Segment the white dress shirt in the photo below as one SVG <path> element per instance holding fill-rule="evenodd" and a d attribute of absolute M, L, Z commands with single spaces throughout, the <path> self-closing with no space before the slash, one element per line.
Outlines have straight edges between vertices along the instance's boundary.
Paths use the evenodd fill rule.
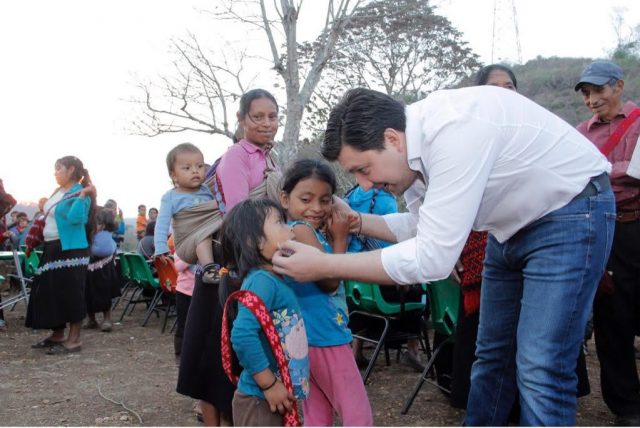
<path fill-rule="evenodd" d="M 409 168 L 422 174 L 427 183 L 417 180 L 404 194 L 409 212 L 384 216 L 387 225 L 395 235 L 399 243 L 382 250 L 382 261 L 385 271 L 397 283 L 408 284 L 443 279 L 450 274 L 471 230 L 488 231 L 500 242 L 504 242 L 525 226 L 564 206 L 583 190 L 591 178 L 611 170 L 611 166 L 598 149 L 570 125 L 535 103 L 511 90 L 490 86 L 479 86 L 461 89 L 436 91 L 423 100 L 407 107 L 406 143 Z"/>

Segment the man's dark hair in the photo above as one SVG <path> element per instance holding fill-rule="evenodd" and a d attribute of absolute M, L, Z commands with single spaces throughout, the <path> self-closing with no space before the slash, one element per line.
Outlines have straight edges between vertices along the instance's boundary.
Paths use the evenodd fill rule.
<path fill-rule="evenodd" d="M 404 105 L 386 94 L 365 88 L 356 88 L 346 92 L 340 103 L 333 108 L 328 119 L 322 150 L 322 154 L 328 161 L 335 161 L 338 157 L 343 145 L 348 145 L 357 151 L 376 150 L 384 150 L 384 131 L 389 128 L 404 132 L 406 127 L 406 118 Z"/>
<path fill-rule="evenodd" d="M 490 75 L 494 70 L 502 71 L 508 74 L 513 83 L 514 86 L 517 90 L 517 80 L 514 73 L 510 68 L 504 65 L 500 64 L 491 64 L 484 67 L 477 73 L 476 78 L 476 85 L 481 86 L 486 85 Z"/>

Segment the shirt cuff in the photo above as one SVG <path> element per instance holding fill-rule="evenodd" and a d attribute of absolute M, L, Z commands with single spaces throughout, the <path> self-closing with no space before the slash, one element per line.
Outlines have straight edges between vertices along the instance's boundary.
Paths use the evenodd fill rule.
<path fill-rule="evenodd" d="M 419 271 L 417 262 L 416 247 L 416 237 L 382 249 L 381 258 L 383 267 L 388 276 L 397 284 L 414 284 L 422 282 L 419 276 Z"/>
<path fill-rule="evenodd" d="M 390 231 L 395 235 L 397 243 L 407 240 L 416 236 L 417 230 L 417 219 L 410 213 L 393 213 L 382 216 L 385 222 Z"/>

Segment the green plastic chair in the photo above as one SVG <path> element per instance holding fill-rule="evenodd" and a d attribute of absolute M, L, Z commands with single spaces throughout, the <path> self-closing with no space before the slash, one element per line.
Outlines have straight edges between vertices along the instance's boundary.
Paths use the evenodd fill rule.
<path fill-rule="evenodd" d="M 125 296 L 128 291 L 135 285 L 130 276 L 130 271 L 128 262 L 124 252 L 116 254 L 116 259 L 118 266 L 120 270 L 120 275 L 124 283 L 121 290 L 121 296 L 114 299 L 111 309 L 113 311 L 117 306 L 122 299 L 126 299 Z"/>
<path fill-rule="evenodd" d="M 377 320 L 384 326 L 379 337 L 374 337 L 364 334 L 351 333 L 353 337 L 376 345 L 363 376 L 363 383 L 366 384 L 381 351 L 384 346 L 387 365 L 390 365 L 388 347 L 385 345 L 389 339 L 408 339 L 407 334 L 398 334 L 390 336 L 391 320 L 400 316 L 405 312 L 420 310 L 424 311 L 425 303 L 415 302 L 389 302 L 385 300 L 380 291 L 380 285 L 356 281 L 344 281 L 347 303 L 352 307 L 349 317 L 359 316 Z M 426 333 L 419 339 L 426 343 Z M 428 350 L 428 344 L 423 347 Z"/>
<path fill-rule="evenodd" d="M 434 349 L 431 357 L 425 367 L 412 393 L 407 400 L 401 413 L 406 415 L 422 386 L 426 382 L 430 383 L 435 386 L 448 393 L 451 392 L 432 380 L 435 361 L 438 355 L 444 346 L 454 341 L 454 334 L 458 319 L 458 315 L 461 303 L 462 294 L 458 283 L 450 279 L 435 281 L 427 284 L 427 294 L 430 307 L 431 317 L 431 323 L 434 330 L 448 337 Z"/>
<path fill-rule="evenodd" d="M 32 251 L 26 258 L 24 262 L 25 266 L 24 273 L 25 277 L 32 278 L 35 274 L 39 266 L 40 260 L 41 255 L 36 252 L 37 251 Z"/>
<path fill-rule="evenodd" d="M 128 253 L 120 253 L 121 270 L 123 273 L 125 268 L 128 272 L 126 277 L 133 285 L 137 286 L 128 301 L 121 315 L 120 320 L 121 322 L 130 307 L 129 316 L 133 311 L 138 303 L 147 303 L 151 308 L 151 305 L 161 291 L 160 290 L 158 279 L 154 277 L 146 260 L 141 254 L 130 252 Z M 144 289 L 154 289 L 154 297 L 148 297 L 143 295 Z M 149 318 L 146 317 L 144 325 Z"/>
<path fill-rule="evenodd" d="M 385 315 L 397 315 L 403 311 L 407 311 L 420 310 L 424 309 L 425 304 L 418 302 L 407 302 L 403 303 L 397 302 L 387 302 L 382 295 L 380 289 L 380 285 L 356 281 L 345 281 L 345 292 L 348 300 L 352 305 L 360 310 Z"/>

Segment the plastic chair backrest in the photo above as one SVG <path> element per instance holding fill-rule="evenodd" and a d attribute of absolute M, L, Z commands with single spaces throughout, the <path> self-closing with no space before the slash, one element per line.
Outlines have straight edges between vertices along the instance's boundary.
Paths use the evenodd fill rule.
<path fill-rule="evenodd" d="M 118 254 L 118 261 L 120 269 L 121 277 L 126 281 L 132 280 L 131 279 L 130 274 L 130 270 L 129 266 L 128 261 L 125 255 L 127 253 L 122 253 Z"/>
<path fill-rule="evenodd" d="M 154 277 L 146 260 L 143 256 L 137 253 L 125 253 L 124 256 L 126 258 L 129 269 L 130 279 L 138 284 L 150 286 L 154 288 L 159 288 L 159 283 L 158 279 Z"/>
<path fill-rule="evenodd" d="M 39 266 L 40 260 L 40 255 L 36 251 L 32 251 L 29 255 L 25 260 L 25 269 L 24 276 L 30 277 L 34 275 L 37 270 Z"/>
<path fill-rule="evenodd" d="M 430 304 L 431 320 L 434 329 L 443 334 L 449 336 L 453 333 L 457 324 L 459 310 L 461 302 L 461 296 L 460 285 L 454 281 L 449 279 L 427 283 L 427 293 Z"/>
<path fill-rule="evenodd" d="M 177 282 L 177 273 L 173 259 L 165 258 L 166 262 L 167 263 L 163 263 L 159 258 L 154 259 L 153 264 L 157 271 L 158 276 L 159 284 L 162 290 L 169 293 L 175 293 Z"/>
<path fill-rule="evenodd" d="M 345 291 L 348 301 L 356 308 L 363 311 L 385 315 L 394 315 L 399 314 L 402 310 L 402 304 L 399 302 L 387 302 L 382 295 L 380 291 L 380 285 L 356 281 L 345 281 Z M 419 302 L 404 302 L 404 311 L 422 310 L 425 305 Z"/>

